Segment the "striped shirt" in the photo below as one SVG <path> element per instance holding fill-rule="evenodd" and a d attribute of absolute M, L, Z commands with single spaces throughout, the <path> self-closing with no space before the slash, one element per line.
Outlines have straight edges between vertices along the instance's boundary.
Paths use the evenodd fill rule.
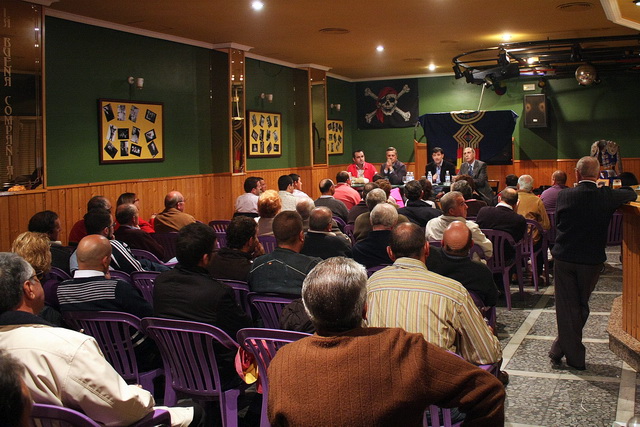
<path fill-rule="evenodd" d="M 421 333 L 428 342 L 461 355 L 466 360 L 477 365 L 494 363 L 502 358 L 500 343 L 487 326 L 468 292 L 459 282 L 428 271 L 424 263 L 419 260 L 405 257 L 396 260 L 394 264 L 375 273 L 368 279 L 368 325 L 376 327 L 400 327 L 410 332 Z"/>

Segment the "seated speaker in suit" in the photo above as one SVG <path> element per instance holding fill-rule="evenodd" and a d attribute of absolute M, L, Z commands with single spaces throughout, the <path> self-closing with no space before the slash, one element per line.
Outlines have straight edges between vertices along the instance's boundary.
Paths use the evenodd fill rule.
<path fill-rule="evenodd" d="M 464 162 L 461 166 L 459 173 L 469 175 L 473 178 L 476 185 L 476 190 L 483 198 L 488 205 L 495 205 L 494 200 L 493 192 L 488 182 L 487 169 L 486 163 L 476 159 L 475 149 L 470 147 L 466 147 L 463 152 L 463 156 Z"/>
<path fill-rule="evenodd" d="M 432 151 L 432 157 L 433 161 L 428 164 L 425 169 L 425 176 L 428 176 L 429 172 L 431 172 L 434 185 L 435 184 L 441 184 L 445 182 L 446 176 L 446 172 L 448 172 L 451 179 L 455 174 L 455 168 L 454 164 L 445 160 L 444 157 L 444 153 L 443 149 L 439 147 L 435 147 Z"/>

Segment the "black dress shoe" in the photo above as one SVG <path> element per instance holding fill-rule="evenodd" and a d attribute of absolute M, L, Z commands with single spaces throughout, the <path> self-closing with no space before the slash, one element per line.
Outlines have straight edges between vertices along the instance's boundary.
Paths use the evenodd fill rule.
<path fill-rule="evenodd" d="M 560 369 L 562 366 L 562 357 L 559 357 L 550 353 L 548 356 L 549 356 L 552 366 L 553 369 Z"/>

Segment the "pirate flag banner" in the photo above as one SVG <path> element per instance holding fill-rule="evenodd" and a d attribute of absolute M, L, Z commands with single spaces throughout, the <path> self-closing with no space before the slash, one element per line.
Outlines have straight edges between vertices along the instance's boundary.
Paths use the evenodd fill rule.
<path fill-rule="evenodd" d="M 456 169 L 458 170 L 462 163 L 462 153 L 464 148 L 471 147 L 476 150 L 476 158 L 491 165 L 506 164 L 512 164 L 512 136 L 518 115 L 509 109 L 500 111 L 472 111 L 426 114 L 419 117 L 419 121 L 423 128 L 430 149 L 440 147 L 444 150 L 445 158 L 450 159 L 457 159 Z"/>
<path fill-rule="evenodd" d="M 418 93 L 418 79 L 405 79 L 401 80 L 391 80 L 356 83 L 358 125 L 358 129 L 374 129 L 393 128 L 412 127 L 418 119 L 419 112 Z"/>

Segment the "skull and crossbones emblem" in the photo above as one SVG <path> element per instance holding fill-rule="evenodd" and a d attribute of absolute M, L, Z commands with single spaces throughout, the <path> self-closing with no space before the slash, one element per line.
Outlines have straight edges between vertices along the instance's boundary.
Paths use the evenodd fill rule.
<path fill-rule="evenodd" d="M 370 124 L 372 119 L 375 115 L 380 123 L 384 123 L 384 116 L 390 116 L 394 113 L 400 114 L 404 121 L 409 121 L 411 116 L 409 111 L 406 112 L 399 109 L 397 105 L 399 98 L 410 90 L 409 85 L 404 85 L 403 89 L 398 93 L 393 87 L 384 87 L 377 95 L 372 92 L 370 88 L 366 88 L 363 95 L 371 97 L 376 100 L 376 109 L 370 113 L 365 114 L 365 121 Z"/>

